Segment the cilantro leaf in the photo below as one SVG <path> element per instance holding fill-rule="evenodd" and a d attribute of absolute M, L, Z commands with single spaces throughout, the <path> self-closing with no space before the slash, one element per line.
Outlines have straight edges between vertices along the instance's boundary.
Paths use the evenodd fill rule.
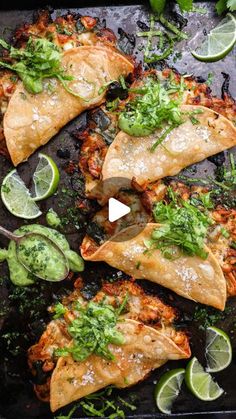
<path fill-rule="evenodd" d="M 218 14 L 219 15 L 221 15 L 226 9 L 227 11 L 227 0 L 218 0 L 215 7 Z"/>
<path fill-rule="evenodd" d="M 69 415 L 64 416 L 66 415 L 61 415 L 53 418 L 56 419 L 71 419 L 73 414 L 78 407 L 78 405 L 76 405 L 72 407 L 68 414 Z"/>
<path fill-rule="evenodd" d="M 159 14 L 163 12 L 165 8 L 166 4 L 166 0 L 150 0 L 150 4 L 153 11 Z"/>
<path fill-rule="evenodd" d="M 207 81 L 206 79 L 206 83 L 209 87 L 212 83 L 214 78 L 214 74 L 210 72 L 209 74 L 208 72 Z"/>
<path fill-rule="evenodd" d="M 193 4 L 193 0 L 177 0 L 177 2 L 182 12 L 185 11 L 190 11 L 192 8 Z"/>
<path fill-rule="evenodd" d="M 61 317 L 65 314 L 67 310 L 66 309 L 63 305 L 64 304 L 58 303 L 54 306 L 54 314 L 53 318 L 56 319 Z"/>
<path fill-rule="evenodd" d="M 231 12 L 236 11 L 236 0 L 227 0 L 227 6 Z"/>

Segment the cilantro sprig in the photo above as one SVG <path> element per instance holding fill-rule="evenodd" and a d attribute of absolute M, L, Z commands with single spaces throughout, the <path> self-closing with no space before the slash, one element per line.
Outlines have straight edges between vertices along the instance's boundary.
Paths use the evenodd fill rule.
<path fill-rule="evenodd" d="M 219 15 L 228 10 L 232 12 L 236 10 L 236 0 L 218 0 L 215 7 L 217 12 Z M 152 10 L 157 13 L 160 14 L 163 12 L 167 4 L 167 0 L 149 0 Z M 191 11 L 193 8 L 193 0 L 176 0 L 176 2 L 179 6 L 182 12 L 187 11 Z"/>
<path fill-rule="evenodd" d="M 0 45 L 9 52 L 9 56 L 14 63 L 9 63 L 9 61 L 0 60 L 0 66 L 7 68 L 17 73 L 17 74 L 22 81 L 25 88 L 29 93 L 36 94 L 40 93 L 44 90 L 43 79 L 57 78 L 68 92 L 76 96 L 80 97 L 78 94 L 70 89 L 67 82 L 73 80 L 73 76 L 66 73 L 61 63 L 62 53 L 54 43 L 44 38 L 39 38 L 35 39 L 31 37 L 27 42 L 25 48 L 18 49 L 8 44 L 2 39 L 0 39 Z"/>
<path fill-rule="evenodd" d="M 190 256 L 196 255 L 204 259 L 207 259 L 207 253 L 204 248 L 204 242 L 207 232 L 208 227 L 211 223 L 211 222 L 207 215 L 202 212 L 188 201 L 185 201 L 178 197 L 170 188 L 168 193 L 172 201 L 168 204 L 162 201 L 156 204 L 153 211 L 153 215 L 156 222 L 161 224 L 161 226 L 153 231 L 151 238 L 146 244 L 149 249 L 160 249 L 165 258 L 172 259 L 176 256 L 176 247 L 183 253 Z"/>
<path fill-rule="evenodd" d="M 84 307 L 77 302 L 75 308 L 76 317 L 68 326 L 68 332 L 73 339 L 73 346 L 61 348 L 55 351 L 55 356 L 66 356 L 71 354 L 75 361 L 83 361 L 93 353 L 106 359 L 110 360 L 114 360 L 114 356 L 108 346 L 109 344 L 122 345 L 124 342 L 124 337 L 116 328 L 119 316 L 123 310 L 127 302 L 128 297 L 127 295 L 120 307 L 116 309 L 112 306 L 103 302 L 98 303 L 91 301 Z M 56 317 L 58 313 L 64 314 L 62 303 L 55 306 Z"/>
<path fill-rule="evenodd" d="M 218 0 L 215 7 L 218 14 L 220 15 L 224 12 L 228 10 L 232 12 L 235 11 L 236 11 L 236 0 Z"/>

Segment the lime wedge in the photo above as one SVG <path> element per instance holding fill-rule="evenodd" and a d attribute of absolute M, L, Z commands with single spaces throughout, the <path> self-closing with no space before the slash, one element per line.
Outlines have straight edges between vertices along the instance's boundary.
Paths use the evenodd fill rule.
<path fill-rule="evenodd" d="M 224 391 L 213 379 L 209 373 L 205 372 L 201 365 L 195 356 L 188 364 L 186 370 L 185 379 L 187 386 L 192 393 L 198 398 L 205 401 L 210 401 L 214 400 L 218 398 L 222 395 Z"/>
<path fill-rule="evenodd" d="M 197 59 L 201 61 L 210 62 L 218 61 L 226 56 L 232 49 L 236 41 L 236 20 L 234 16 L 229 12 L 224 19 L 213 29 L 209 33 L 205 42 L 195 51 L 191 51 L 192 55 Z"/>
<path fill-rule="evenodd" d="M 33 219 L 38 217 L 42 214 L 40 210 L 32 198 L 29 191 L 15 169 L 4 178 L 1 188 L 1 198 L 4 204 L 9 211 L 14 215 L 21 218 L 28 219 Z"/>
<path fill-rule="evenodd" d="M 35 188 L 35 192 L 36 196 L 33 198 L 35 202 L 41 200 L 48 198 L 56 192 L 60 178 L 59 170 L 56 164 L 51 157 L 44 154 L 40 153 L 38 158 L 40 159 L 35 172 L 33 176 L 33 180 Z"/>
<path fill-rule="evenodd" d="M 174 401 L 175 401 L 179 394 L 184 377 L 185 373 L 185 369 L 181 368 L 180 369 L 176 369 L 169 371 L 163 375 L 157 384 L 155 388 L 155 398 L 158 409 L 163 413 L 167 414 L 171 414 L 171 408 Z"/>
<path fill-rule="evenodd" d="M 223 331 L 215 327 L 208 327 L 206 334 L 206 348 L 205 353 L 207 361 L 207 372 L 217 372 L 222 370 L 226 368 L 231 363 L 232 359 L 232 348 L 229 336 Z"/>

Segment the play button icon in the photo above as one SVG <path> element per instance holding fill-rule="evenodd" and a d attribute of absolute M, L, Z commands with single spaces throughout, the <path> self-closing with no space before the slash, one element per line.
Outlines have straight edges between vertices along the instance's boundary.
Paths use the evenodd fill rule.
<path fill-rule="evenodd" d="M 89 235 L 99 241 L 104 234 L 105 233 L 107 239 L 112 242 L 123 242 L 131 239 L 139 234 L 145 228 L 146 224 L 150 218 L 150 214 L 145 209 L 142 202 L 140 190 L 137 192 L 132 188 L 131 179 L 120 177 L 112 177 L 101 182 L 93 184 L 91 182 L 91 190 L 87 189 L 87 193 L 89 193 L 90 199 L 96 199 L 101 208 L 95 215 L 92 222 L 89 226 Z"/>
<path fill-rule="evenodd" d="M 110 222 L 114 222 L 128 214 L 131 210 L 130 207 L 129 207 L 118 200 L 114 198 L 110 198 L 108 202 L 108 218 Z"/>

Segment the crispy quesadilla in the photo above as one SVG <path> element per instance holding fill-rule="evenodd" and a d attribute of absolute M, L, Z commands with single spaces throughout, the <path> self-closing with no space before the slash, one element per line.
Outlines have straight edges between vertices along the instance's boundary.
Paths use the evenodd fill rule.
<path fill-rule="evenodd" d="M 154 369 L 159 367 L 170 360 L 189 358 L 191 354 L 187 335 L 182 331 L 174 329 L 173 325 L 176 315 L 175 310 L 161 302 L 157 296 L 146 295 L 138 285 L 128 281 L 121 281 L 115 284 L 105 283 L 102 289 L 90 302 L 85 302 L 79 289 L 63 299 L 63 304 L 56 305 L 52 310 L 57 318 L 51 321 L 38 343 L 30 348 L 28 354 L 30 367 L 36 376 L 38 364 L 46 374 L 45 384 L 35 384 L 35 389 L 39 398 L 45 401 L 50 401 L 51 410 L 54 411 L 64 406 L 111 384 L 121 388 L 128 387 L 142 380 Z M 84 346 L 79 345 L 80 338 L 84 340 L 84 333 L 88 333 L 84 327 L 93 310 L 96 315 L 93 319 L 87 337 L 84 341 Z M 103 332 L 109 337 L 109 328 L 112 328 L 112 338 L 105 349 Z M 85 344 L 93 338 L 93 350 Z M 111 325 L 113 313 L 117 313 L 116 322 Z M 107 325 L 103 323 L 107 315 L 109 320 Z"/>
<path fill-rule="evenodd" d="M 161 226 L 154 223 L 149 223 L 139 233 L 140 225 L 131 226 L 118 233 L 102 245 L 95 247 L 93 242 L 88 239 L 84 239 L 81 250 L 83 258 L 90 261 L 104 261 L 115 268 L 119 269 L 135 278 L 144 279 L 148 279 L 174 291 L 178 294 L 186 298 L 224 310 L 226 299 L 226 282 L 221 268 L 217 260 L 209 249 L 205 248 L 208 254 L 207 260 L 203 260 L 199 257 L 193 257 L 182 255 L 173 260 L 166 259 L 162 254 L 160 250 L 152 250 L 147 253 L 147 248 L 144 242 L 149 240 L 154 230 Z"/>
<path fill-rule="evenodd" d="M 77 116 L 84 110 L 101 104 L 104 100 L 104 90 L 101 94 L 100 90 L 105 84 L 117 79 L 121 76 L 126 76 L 133 71 L 133 65 L 127 58 L 117 51 L 109 47 L 97 46 L 80 46 L 80 47 L 68 50 L 63 55 L 62 64 L 66 72 L 75 78 L 69 84 L 69 88 L 75 92 L 79 97 L 74 95 L 67 91 L 57 79 L 52 79 L 53 85 L 53 89 L 46 89 L 42 93 L 34 94 L 30 94 L 19 81 L 16 89 L 10 100 L 4 117 L 3 126 L 7 147 L 14 165 L 17 165 L 28 158 L 38 147 L 47 143 L 64 125 Z"/>
<path fill-rule="evenodd" d="M 197 123 L 193 124 L 187 116 L 186 121 L 172 130 L 161 143 L 156 147 L 155 152 L 149 152 L 159 137 L 161 137 L 166 128 L 155 132 L 147 137 L 141 137 L 131 136 L 121 130 L 108 149 L 104 162 L 102 170 L 102 175 L 103 181 L 112 178 L 119 177 L 130 180 L 130 185 L 120 183 L 109 188 L 108 197 L 117 192 L 117 188 L 130 187 L 133 177 L 139 185 L 153 182 L 167 176 L 173 176 L 177 174 L 184 168 L 194 163 L 201 161 L 210 156 L 236 145 L 236 129 L 228 119 L 213 111 L 201 106 L 185 105 L 181 107 L 182 112 L 189 114 L 197 112 Z"/>
<path fill-rule="evenodd" d="M 214 208 L 213 202 L 209 201 L 211 210 L 206 212 L 201 199 L 209 200 L 209 192 L 206 187 L 195 186 L 190 188 L 181 183 L 171 182 L 171 190 L 160 181 L 154 184 L 150 184 L 147 189 L 134 194 L 129 191 L 120 193 L 115 197 L 120 201 L 131 208 L 131 213 L 117 221 L 112 223 L 108 221 L 107 206 L 103 207 L 94 217 L 81 246 L 82 255 L 85 260 L 94 261 L 103 261 L 138 279 L 146 279 L 162 285 L 185 297 L 224 310 L 226 295 L 231 296 L 236 295 L 235 242 L 235 221 L 236 213 L 234 209 L 225 209 L 218 205 Z M 165 215 L 165 203 L 170 201 L 168 194 L 170 190 L 179 197 L 186 208 L 183 213 L 181 208 L 168 205 L 166 210 L 169 216 L 173 208 L 172 220 L 171 224 L 165 219 L 155 219 L 157 207 L 162 211 L 160 215 Z M 202 249 L 196 248 L 193 252 L 193 246 L 198 245 L 200 240 Z M 201 211 L 194 207 L 200 204 Z M 197 203 L 190 206 L 190 202 Z"/>

